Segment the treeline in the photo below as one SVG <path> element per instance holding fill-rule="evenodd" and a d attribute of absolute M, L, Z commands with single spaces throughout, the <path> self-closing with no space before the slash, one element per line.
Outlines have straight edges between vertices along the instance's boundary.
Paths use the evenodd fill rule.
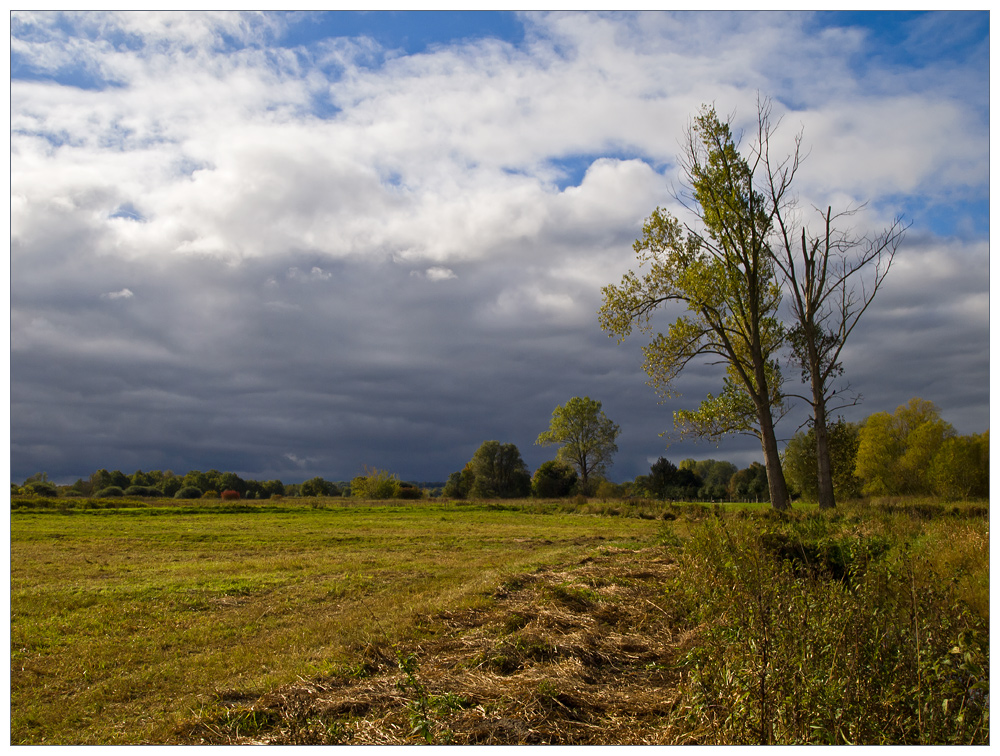
<path fill-rule="evenodd" d="M 858 425 L 840 421 L 831 427 L 830 440 L 832 475 L 837 498 L 851 498 L 859 496 L 920 496 L 933 495 L 948 499 L 989 498 L 989 432 L 964 436 L 958 435 L 951 424 L 943 420 L 937 407 L 931 402 L 916 397 L 892 412 L 877 412 Z M 786 475 L 791 485 L 808 498 L 815 496 L 816 466 L 815 442 L 811 432 L 799 434 L 786 445 L 783 457 Z"/>
<path fill-rule="evenodd" d="M 46 496 L 110 498 L 123 496 L 137 497 L 190 499 L 211 498 L 252 499 L 267 499 L 286 496 L 342 496 L 343 484 L 327 481 L 318 476 L 299 484 L 284 485 L 280 480 L 257 481 L 244 479 L 234 473 L 211 470 L 204 472 L 195 470 L 179 476 L 171 471 L 156 470 L 145 472 L 138 470 L 129 475 L 117 470 L 99 469 L 85 480 L 81 478 L 70 486 L 55 486 L 45 473 L 39 473 L 27 479 L 20 487 L 12 484 L 12 495 L 32 494 Z"/>
<path fill-rule="evenodd" d="M 649 475 L 642 475 L 630 482 L 614 483 L 601 476 L 591 477 L 586 483 L 571 464 L 559 458 L 542 463 L 531 476 L 515 444 L 487 441 L 477 451 L 463 469 L 450 476 L 443 490 L 444 497 L 456 499 L 522 498 L 532 496 L 539 498 L 559 498 L 573 496 L 592 496 L 605 499 L 652 498 L 692 501 L 707 500 L 766 501 L 767 482 L 765 468 L 757 462 L 742 471 L 728 461 L 685 459 L 677 466 L 662 457 L 652 465 Z"/>
<path fill-rule="evenodd" d="M 598 474 L 585 479 L 565 455 L 541 464 L 532 475 L 515 444 L 493 440 L 484 442 L 462 470 L 452 473 L 444 485 L 406 482 L 386 470 L 371 467 L 350 481 L 331 482 L 319 477 L 286 486 L 279 480 L 245 480 L 232 472 L 191 471 L 182 476 L 169 471 L 136 471 L 132 475 L 101 469 L 69 486 L 57 486 L 42 472 L 29 478 L 20 486 L 12 483 L 12 495 L 109 498 L 120 496 L 189 499 L 213 498 L 264 500 L 279 497 L 351 497 L 370 500 L 409 499 L 442 496 L 451 499 L 556 498 L 586 495 L 604 499 L 638 498 L 683 501 L 769 502 L 769 489 L 766 468 L 757 461 L 742 469 L 727 461 L 685 459 L 676 464 L 660 456 L 648 473 L 618 484 Z M 989 498 L 989 432 L 960 437 L 932 403 L 915 398 L 892 413 L 878 412 L 859 423 L 839 421 L 828 428 L 833 483 L 838 500 L 872 496 L 910 496 L 933 495 L 948 499 Z M 816 445 L 812 430 L 797 433 L 782 451 L 782 465 L 792 497 L 814 502 L 817 498 Z"/>

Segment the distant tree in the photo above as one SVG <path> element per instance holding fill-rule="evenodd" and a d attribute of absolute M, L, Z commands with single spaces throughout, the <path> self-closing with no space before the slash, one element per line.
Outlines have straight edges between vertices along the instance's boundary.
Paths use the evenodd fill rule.
<path fill-rule="evenodd" d="M 301 484 L 299 492 L 301 496 L 311 497 L 326 496 L 335 496 L 340 494 L 339 490 L 336 485 L 318 476 L 305 481 Z"/>
<path fill-rule="evenodd" d="M 119 470 L 115 470 L 110 472 L 106 469 L 99 469 L 89 477 L 94 491 L 98 491 L 112 486 L 124 489 L 133 484 L 130 479 Z"/>
<path fill-rule="evenodd" d="M 132 486 L 136 486 L 145 487 L 153 484 L 153 479 L 151 475 L 147 473 L 143 473 L 141 470 L 137 470 L 129 477 L 129 481 Z"/>
<path fill-rule="evenodd" d="M 192 487 L 197 488 L 202 491 L 208 490 L 212 488 L 212 482 L 207 474 L 197 470 L 192 470 L 185 474 L 182 480 L 182 487 Z"/>
<path fill-rule="evenodd" d="M 862 484 L 855 474 L 855 467 L 861 424 L 847 422 L 841 419 L 828 427 L 828 445 L 835 500 L 855 499 L 861 495 Z M 782 454 L 783 468 L 790 487 L 801 495 L 805 500 L 818 502 L 819 490 L 816 455 L 815 426 L 798 433 L 787 444 Z"/>
<path fill-rule="evenodd" d="M 403 482 L 401 481 L 398 486 L 396 494 L 396 498 L 403 500 L 418 500 L 423 498 L 423 490 L 411 482 Z"/>
<path fill-rule="evenodd" d="M 92 484 L 88 481 L 84 481 L 81 477 L 70 487 L 74 491 L 85 496 L 90 494 L 93 490 Z"/>
<path fill-rule="evenodd" d="M 111 480 L 111 476 L 108 470 L 104 469 L 99 469 L 91 474 L 89 480 L 91 485 L 92 491 L 97 491 L 112 485 Z"/>
<path fill-rule="evenodd" d="M 286 495 L 285 487 L 280 480 L 269 480 L 261 484 L 261 488 L 264 494 L 263 498 L 269 498 L 275 495 Z"/>
<path fill-rule="evenodd" d="M 933 403 L 914 397 L 905 405 L 899 406 L 893 414 L 881 412 L 870 415 L 860 430 L 856 460 L 855 473 L 863 484 L 863 493 L 870 496 L 899 495 L 920 495 L 932 493 L 933 487 L 928 473 L 932 460 L 946 439 L 956 435 L 951 425 L 940 418 L 939 410 Z"/>
<path fill-rule="evenodd" d="M 557 498 L 569 496 L 577 482 L 577 474 L 571 466 L 560 460 L 551 460 L 541 464 L 534 474 L 531 485 L 533 496 L 540 498 Z"/>
<path fill-rule="evenodd" d="M 529 496 L 531 488 L 531 476 L 516 445 L 512 443 L 503 444 L 494 440 L 483 442 L 470 461 L 470 465 L 473 476 L 473 483 L 469 493 L 470 497 L 483 499 L 498 498 L 517 498 Z"/>
<path fill-rule="evenodd" d="M 621 428 L 604 415 L 601 402 L 585 397 L 575 397 L 553 411 L 549 429 L 538 436 L 535 444 L 546 445 L 560 444 L 561 448 L 557 451 L 557 458 L 573 466 L 578 473 L 582 492 L 588 494 L 591 477 L 605 475 L 618 448 L 615 442 Z"/>
<path fill-rule="evenodd" d="M 678 467 L 668 460 L 661 456 L 650 468 L 650 473 L 646 478 L 646 484 L 650 493 L 657 497 L 662 499 L 667 498 L 669 489 L 670 490 L 675 486 Z"/>
<path fill-rule="evenodd" d="M 175 499 L 189 500 L 192 499 L 200 499 L 203 492 L 199 488 L 192 486 L 184 486 L 176 491 L 174 494 Z"/>
<path fill-rule="evenodd" d="M 238 492 L 242 496 L 246 493 L 247 485 L 244 480 L 234 473 L 230 472 L 226 472 L 219 475 L 215 483 L 216 489 L 220 491 L 230 490 Z"/>
<path fill-rule="evenodd" d="M 767 472 L 765 466 L 758 462 L 752 462 L 749 467 L 738 471 L 731 477 L 729 492 L 731 497 L 734 501 L 755 502 L 768 502 L 769 490 Z"/>
<path fill-rule="evenodd" d="M 466 499 L 470 494 L 474 480 L 474 474 L 472 470 L 471 463 L 467 463 L 463 470 L 452 473 L 449 477 L 442 492 L 445 497 L 451 499 Z"/>
<path fill-rule="evenodd" d="M 208 490 L 215 492 L 215 496 L 217 497 L 219 491 L 223 490 L 224 486 L 222 480 L 223 473 L 215 469 L 211 469 L 205 473 L 206 478 L 208 485 Z"/>
<path fill-rule="evenodd" d="M 22 488 L 25 492 L 40 496 L 55 498 L 59 495 L 58 487 L 47 479 L 47 475 L 41 473 L 26 480 Z"/>
<path fill-rule="evenodd" d="M 951 499 L 989 498 L 989 431 L 982 434 L 946 438 L 934 456 L 928 472 L 929 479 L 935 493 L 943 497 Z"/>
<path fill-rule="evenodd" d="M 718 500 L 725 499 L 729 494 L 729 481 L 737 471 L 737 467 L 730 462 L 708 459 L 696 461 L 692 459 L 684 459 L 678 466 L 680 470 L 689 470 L 701 480 L 701 485 L 697 492 L 696 497 L 705 500 Z"/>

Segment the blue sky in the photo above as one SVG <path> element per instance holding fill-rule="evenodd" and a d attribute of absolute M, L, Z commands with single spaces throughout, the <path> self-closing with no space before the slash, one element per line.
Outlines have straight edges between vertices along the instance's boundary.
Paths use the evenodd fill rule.
<path fill-rule="evenodd" d="M 366 464 L 387 468 L 407 479 L 441 480 L 461 468 L 484 439 L 516 443 L 532 470 L 553 452 L 533 445 L 555 406 L 578 394 L 598 398 L 623 430 L 612 478 L 631 480 L 659 456 L 730 459 L 741 466 L 762 457 L 754 439 L 735 437 L 717 447 L 662 438 L 675 409 L 693 406 L 720 385 L 717 367 L 691 366 L 678 399 L 659 405 L 641 370 L 640 339 L 616 345 L 597 326 L 600 289 L 636 265 L 630 245 L 657 204 L 683 215 L 674 201 L 679 144 L 688 120 L 704 102 L 750 127 L 758 92 L 773 98 L 783 147 L 801 130 L 808 155 L 796 182 L 801 208 L 869 204 L 855 219 L 859 233 L 878 231 L 899 214 L 912 224 L 886 286 L 846 354 L 847 377 L 865 403 L 845 413 L 852 421 L 920 396 L 935 403 L 962 434 L 989 426 L 989 33 L 987 13 L 246 13 L 13 13 L 11 25 L 11 476 L 16 482 L 40 470 L 68 482 L 97 469 L 229 469 L 253 478 L 351 478 Z M 798 410 L 778 433 L 791 437 L 803 417 Z"/>

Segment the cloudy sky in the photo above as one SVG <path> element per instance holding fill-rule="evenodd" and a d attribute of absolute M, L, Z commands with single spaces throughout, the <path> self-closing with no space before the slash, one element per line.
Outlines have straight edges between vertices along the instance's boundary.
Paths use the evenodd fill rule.
<path fill-rule="evenodd" d="M 348 479 L 373 464 L 412 480 L 445 480 L 487 439 L 516 443 L 532 470 L 554 453 L 533 443 L 557 405 L 578 394 L 598 399 L 622 431 L 612 479 L 631 480 L 659 456 L 728 459 L 742 466 L 763 456 L 754 438 L 671 444 L 672 411 L 697 404 L 720 387 L 719 368 L 692 365 L 679 385 L 684 396 L 661 405 L 641 369 L 640 337 L 618 344 L 597 325 L 602 288 L 636 265 L 631 245 L 654 207 L 676 208 L 677 154 L 685 127 L 704 102 L 749 127 L 758 92 L 771 97 L 787 143 L 801 129 L 808 154 L 795 187 L 803 207 L 870 202 L 856 230 L 878 230 L 899 213 L 912 224 L 884 288 L 846 354 L 847 377 L 865 403 L 844 413 L 852 421 L 919 397 L 935 402 L 960 433 L 982 432 L 989 426 L 989 41 L 987 13 L 849 14 L 173 13 L 15 13 L 11 18 L 11 478 L 17 482 L 40 470 L 65 483 L 100 469 L 230 470 L 255 479 Z M 804 412 L 779 424 L 779 436 L 793 435 Z"/>

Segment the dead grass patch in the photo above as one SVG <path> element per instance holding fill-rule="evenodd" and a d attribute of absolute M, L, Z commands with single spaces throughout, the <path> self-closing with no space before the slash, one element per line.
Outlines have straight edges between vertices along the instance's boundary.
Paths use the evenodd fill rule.
<path fill-rule="evenodd" d="M 674 742 L 669 723 L 680 679 L 677 662 L 695 635 L 678 632 L 665 608 L 663 587 L 677 568 L 664 549 L 624 550 L 602 548 L 579 562 L 519 575 L 496 587 L 486 605 L 417 618 L 421 637 L 396 645 L 369 645 L 351 672 L 321 679 L 303 680 L 248 702 L 229 690 L 212 716 L 186 722 L 179 734 L 186 742 L 221 744 L 279 744 L 302 743 L 397 744 L 431 741 L 458 744 L 644 744 Z M 407 685 L 396 654 L 414 654 L 421 695 Z"/>

